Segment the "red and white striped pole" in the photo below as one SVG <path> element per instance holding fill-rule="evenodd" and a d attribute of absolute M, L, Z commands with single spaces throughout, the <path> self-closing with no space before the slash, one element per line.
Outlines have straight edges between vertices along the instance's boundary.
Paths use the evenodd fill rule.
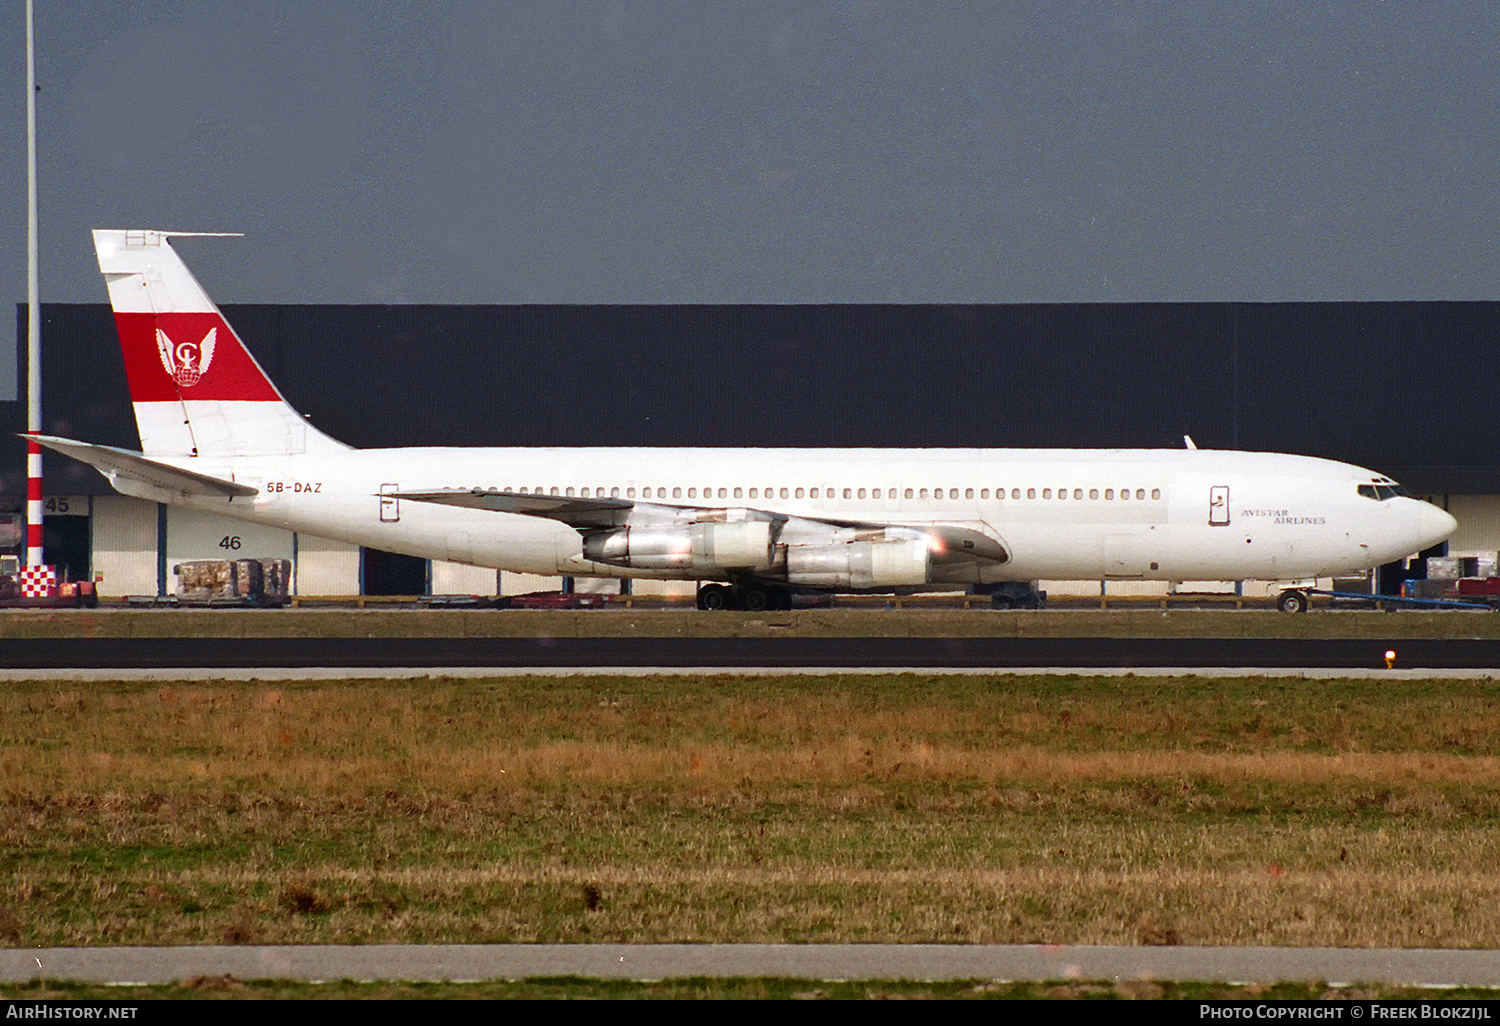
<path fill-rule="evenodd" d="M 26 566 L 38 566 L 43 564 L 43 492 L 41 447 L 33 440 L 28 440 L 28 458 L 27 551 Z M 38 433 L 32 429 L 31 434 Z"/>
<path fill-rule="evenodd" d="M 27 58 L 28 178 L 28 435 L 41 434 L 41 361 L 38 265 L 37 169 L 36 164 L 36 82 L 34 48 L 34 0 L 26 0 Z M 27 566 L 40 566 L 43 562 L 43 477 L 41 447 L 34 439 L 28 439 Z"/>

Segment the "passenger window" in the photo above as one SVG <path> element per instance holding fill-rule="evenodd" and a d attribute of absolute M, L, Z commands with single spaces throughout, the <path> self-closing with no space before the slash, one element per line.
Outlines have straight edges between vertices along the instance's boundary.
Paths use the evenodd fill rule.
<path fill-rule="evenodd" d="M 1161 493 L 1159 489 L 1152 489 L 1151 494 L 1151 498 L 1154 500 L 1159 500 L 1161 497 Z"/>
<path fill-rule="evenodd" d="M 804 489 L 800 487 L 795 489 L 794 496 L 795 498 L 800 499 L 804 497 Z"/>
<path fill-rule="evenodd" d="M 568 498 L 574 496 L 574 487 L 567 487 L 565 490 L 565 494 Z"/>
<path fill-rule="evenodd" d="M 847 487 L 843 489 L 842 497 L 847 500 L 852 497 L 852 490 Z"/>
<path fill-rule="evenodd" d="M 866 488 L 859 488 L 856 492 L 856 497 L 859 499 L 866 499 Z"/>
<path fill-rule="evenodd" d="M 1073 496 L 1074 500 L 1080 500 L 1083 498 L 1083 494 L 1082 489 L 1074 489 Z"/>
<path fill-rule="evenodd" d="M 788 488 L 784 487 L 780 489 L 780 497 L 783 499 L 789 498 Z"/>
<path fill-rule="evenodd" d="M 971 487 L 965 490 L 965 499 L 974 499 L 974 491 Z M 956 489 L 955 491 L 955 498 L 956 496 Z"/>
<path fill-rule="evenodd" d="M 1122 489 L 1120 492 L 1120 498 L 1123 500 L 1127 500 L 1131 498 L 1131 494 L 1129 489 Z"/>
<path fill-rule="evenodd" d="M 913 489 L 907 487 L 904 492 L 904 497 L 907 499 L 912 499 L 914 495 Z"/>
<path fill-rule="evenodd" d="M 682 491 L 680 487 L 674 487 L 672 490 L 672 498 L 681 498 L 682 494 Z"/>
<path fill-rule="evenodd" d="M 986 489 L 981 489 L 980 496 L 982 500 L 987 500 L 989 497 L 989 489 L 985 488 Z M 1003 497 L 1003 493 L 997 493 L 997 497 Z"/>
<path fill-rule="evenodd" d="M 696 488 L 689 487 L 687 496 L 689 499 L 696 498 Z"/>
<path fill-rule="evenodd" d="M 1089 496 L 1090 500 L 1097 500 L 1099 497 L 1099 493 L 1097 489 L 1089 489 Z"/>
<path fill-rule="evenodd" d="M 559 489 L 555 486 L 550 489 L 550 494 L 553 496 L 559 496 Z"/>
<path fill-rule="evenodd" d="M 1145 497 L 1145 489 L 1136 489 L 1135 498 L 1138 500 L 1143 500 Z"/>
<path fill-rule="evenodd" d="M 610 496 L 615 498 L 619 497 L 619 487 L 613 487 L 610 491 Z"/>
<path fill-rule="evenodd" d="M 1104 496 L 1105 500 L 1112 501 L 1114 498 L 1114 493 L 1113 489 L 1106 489 L 1104 492 Z"/>
<path fill-rule="evenodd" d="M 748 497 L 751 499 L 756 499 L 758 496 L 758 489 L 753 487 L 749 489 L 749 493 Z"/>
<path fill-rule="evenodd" d="M 1018 487 L 1012 490 L 1011 495 L 1012 499 L 1019 499 L 1021 496 L 1021 491 Z"/>
<path fill-rule="evenodd" d="M 742 497 L 742 487 L 735 487 L 733 490 L 733 497 L 737 499 Z"/>
<path fill-rule="evenodd" d="M 1026 495 L 1027 499 L 1036 499 L 1036 490 L 1033 488 L 1028 488 L 1026 491 Z"/>
<path fill-rule="evenodd" d="M 872 492 L 872 497 L 875 499 L 882 499 L 882 489 L 878 488 L 874 488 Z"/>
<path fill-rule="evenodd" d="M 1052 497 L 1050 488 L 1042 490 L 1042 497 L 1044 500 L 1049 499 Z"/>

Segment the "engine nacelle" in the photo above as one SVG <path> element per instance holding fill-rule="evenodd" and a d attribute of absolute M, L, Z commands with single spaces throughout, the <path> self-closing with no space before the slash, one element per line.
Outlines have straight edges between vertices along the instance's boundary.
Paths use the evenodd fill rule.
<path fill-rule="evenodd" d="M 730 523 L 700 523 L 674 527 L 628 527 L 586 536 L 583 542 L 583 556 L 592 561 L 626 567 L 654 570 L 733 570 L 766 571 L 772 566 L 774 550 L 771 521 L 746 521 Z"/>
<path fill-rule="evenodd" d="M 931 578 L 931 554 L 926 539 L 858 541 L 824 546 L 789 546 L 787 550 L 787 579 L 790 584 L 836 589 L 875 589 L 927 584 Z"/>

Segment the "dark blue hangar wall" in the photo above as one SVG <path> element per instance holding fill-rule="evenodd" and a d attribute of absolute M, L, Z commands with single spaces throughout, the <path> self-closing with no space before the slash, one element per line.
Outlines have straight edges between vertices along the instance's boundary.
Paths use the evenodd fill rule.
<path fill-rule="evenodd" d="M 1491 370 L 1500 329 L 1500 303 L 1169 304 L 897 306 L 228 306 L 224 312 L 290 401 L 325 431 L 354 445 L 1179 447 L 1187 433 L 1203 448 L 1243 448 L 1314 454 L 1376 468 L 1423 493 L 1500 494 L 1500 425 Z M 129 448 L 138 447 L 111 315 L 106 305 L 44 305 L 44 416 L 52 433 Z M 103 480 L 54 455 L 46 461 L 49 495 L 105 489 Z M 24 495 L 23 445 L 15 440 L 0 458 L 0 496 Z M 12 432 L 25 428 L 24 387 L 19 401 L 0 404 Z M 26 316 L 16 312 L 23 383 Z"/>

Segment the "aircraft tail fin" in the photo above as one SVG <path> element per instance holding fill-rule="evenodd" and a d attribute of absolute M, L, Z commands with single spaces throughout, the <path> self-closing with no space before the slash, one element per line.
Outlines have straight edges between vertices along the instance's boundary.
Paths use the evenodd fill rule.
<path fill-rule="evenodd" d="M 144 455 L 214 456 L 277 455 L 346 447 L 314 429 L 288 404 L 174 250 L 170 238 L 193 234 L 155 231 L 95 230 L 93 235 L 100 268 L 108 285 Z"/>

